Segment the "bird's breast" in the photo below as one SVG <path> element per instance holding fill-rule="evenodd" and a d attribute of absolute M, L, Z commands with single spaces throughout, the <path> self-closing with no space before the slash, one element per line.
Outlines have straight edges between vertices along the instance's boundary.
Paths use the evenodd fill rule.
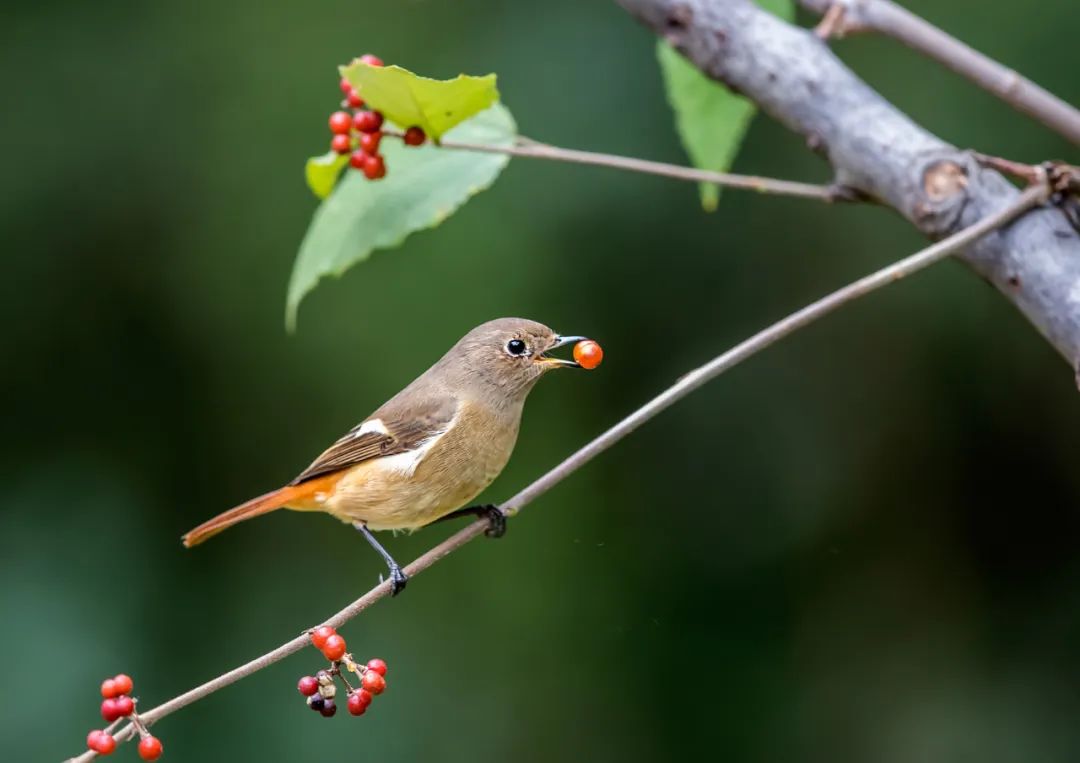
<path fill-rule="evenodd" d="M 350 469 L 336 485 L 333 495 L 327 497 L 326 510 L 347 522 L 364 521 L 374 530 L 419 528 L 468 503 L 487 487 L 498 475 L 508 462 L 517 438 L 521 411 L 492 411 L 475 404 L 462 403 L 458 414 L 444 432 L 411 451 L 364 462 Z"/>

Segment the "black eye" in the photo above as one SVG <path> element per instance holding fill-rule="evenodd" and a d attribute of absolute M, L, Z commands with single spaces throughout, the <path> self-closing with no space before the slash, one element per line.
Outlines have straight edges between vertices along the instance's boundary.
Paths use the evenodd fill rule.
<path fill-rule="evenodd" d="M 527 347 L 524 341 L 517 339 L 512 339 L 507 343 L 506 348 L 507 352 L 512 355 L 517 356 L 523 355 L 526 351 Z"/>

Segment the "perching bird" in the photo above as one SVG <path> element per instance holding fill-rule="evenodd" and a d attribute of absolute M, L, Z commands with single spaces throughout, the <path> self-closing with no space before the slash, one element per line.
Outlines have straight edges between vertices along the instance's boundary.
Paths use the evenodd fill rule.
<path fill-rule="evenodd" d="M 560 336 L 542 324 L 519 318 L 503 318 L 484 323 L 466 334 L 437 363 L 326 450 L 310 466 L 286 486 L 235 507 L 200 525 L 182 537 L 185 546 L 190 547 L 239 522 L 281 508 L 303 511 L 323 511 L 355 526 L 388 564 L 394 595 L 404 588 L 408 577 L 370 532 L 382 530 L 414 530 L 441 519 L 465 515 L 488 516 L 492 524 L 487 534 L 497 537 L 505 531 L 505 517 L 494 505 L 462 508 L 491 483 L 507 463 L 516 442 L 525 399 L 537 381 L 551 369 L 580 366 L 574 361 L 548 357 L 547 352 L 585 337 Z"/>

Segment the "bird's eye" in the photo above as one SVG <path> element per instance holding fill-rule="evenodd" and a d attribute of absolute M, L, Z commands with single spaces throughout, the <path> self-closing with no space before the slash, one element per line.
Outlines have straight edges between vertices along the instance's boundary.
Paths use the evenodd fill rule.
<path fill-rule="evenodd" d="M 527 347 L 524 341 L 517 339 L 511 339 L 506 346 L 506 350 L 510 355 L 517 356 L 523 355 L 526 351 Z"/>

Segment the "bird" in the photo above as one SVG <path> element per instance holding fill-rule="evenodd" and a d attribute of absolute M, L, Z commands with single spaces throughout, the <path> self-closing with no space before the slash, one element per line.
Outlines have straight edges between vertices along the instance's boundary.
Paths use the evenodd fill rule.
<path fill-rule="evenodd" d="M 402 592 L 409 578 L 372 533 L 380 531 L 414 531 L 434 522 L 464 516 L 488 517 L 490 525 L 485 534 L 499 538 L 505 531 L 505 515 L 496 505 L 466 506 L 498 476 L 506 465 L 517 440 L 524 403 L 538 380 L 554 369 L 582 367 L 575 361 L 549 356 L 550 351 L 586 339 L 582 336 L 561 336 L 544 324 L 520 318 L 502 318 L 485 322 L 465 334 L 439 361 L 335 442 L 287 485 L 241 504 L 201 524 L 181 537 L 184 547 L 192 547 L 239 522 L 277 510 L 321 511 L 354 526 L 387 564 L 392 596 Z"/>

